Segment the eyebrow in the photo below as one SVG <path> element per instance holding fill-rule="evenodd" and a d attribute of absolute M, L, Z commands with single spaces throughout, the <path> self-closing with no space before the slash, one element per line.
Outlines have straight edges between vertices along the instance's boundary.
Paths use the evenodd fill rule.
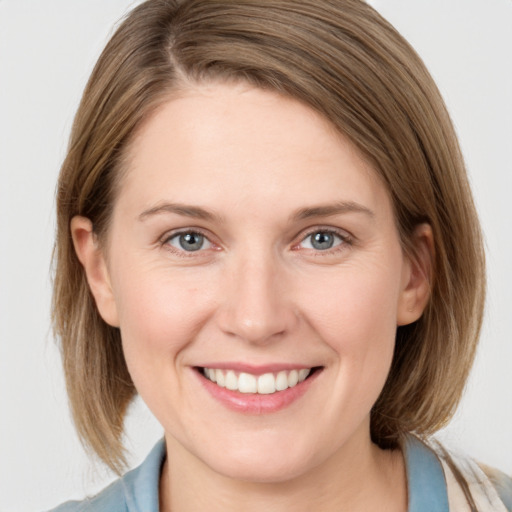
<path fill-rule="evenodd" d="M 221 219 L 218 215 L 204 208 L 195 206 L 176 203 L 161 203 L 142 212 L 138 217 L 140 221 L 144 221 L 149 217 L 166 213 L 176 214 L 187 217 L 210 221 Z"/>
<path fill-rule="evenodd" d="M 366 215 L 373 219 L 375 217 L 375 213 L 368 208 L 358 203 L 350 201 L 344 201 L 331 204 L 321 205 L 302 208 L 296 211 L 291 217 L 292 220 L 306 220 L 315 217 L 325 217 L 348 213 L 361 213 Z"/>
<path fill-rule="evenodd" d="M 358 203 L 350 201 L 346 202 L 342 201 L 331 204 L 313 206 L 301 208 L 294 212 L 290 217 L 290 221 L 301 221 L 316 217 L 325 217 L 349 213 L 361 213 L 373 218 L 375 217 L 374 212 L 366 207 Z M 144 221 L 149 217 L 162 214 L 169 213 L 187 217 L 210 221 L 220 220 L 220 216 L 211 211 L 201 207 L 177 203 L 169 203 L 165 202 L 157 205 L 142 212 L 138 217 L 140 221 Z"/>

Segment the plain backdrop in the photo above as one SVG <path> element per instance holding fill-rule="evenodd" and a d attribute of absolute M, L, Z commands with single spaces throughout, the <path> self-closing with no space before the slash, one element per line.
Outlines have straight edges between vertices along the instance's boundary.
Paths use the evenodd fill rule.
<path fill-rule="evenodd" d="M 54 190 L 59 167 L 63 158 L 72 119 L 88 74 L 117 21 L 136 3 L 125 0 L 0 0 L 0 512 L 21 512 L 45 510 L 66 499 L 82 497 L 103 487 L 113 476 L 85 455 L 77 440 L 68 412 L 58 351 L 50 331 L 49 308 L 51 291 L 50 262 L 54 229 Z M 512 167 L 512 0 L 374 0 L 370 3 L 394 24 L 424 58 L 445 98 L 460 137 L 485 234 L 488 252 L 489 296 L 480 349 L 464 400 L 453 422 L 440 436 L 450 445 L 512 474 L 512 229 L 511 225 Z M 135 403 L 127 421 L 127 440 L 131 465 L 138 464 L 163 432 L 140 402 Z"/>

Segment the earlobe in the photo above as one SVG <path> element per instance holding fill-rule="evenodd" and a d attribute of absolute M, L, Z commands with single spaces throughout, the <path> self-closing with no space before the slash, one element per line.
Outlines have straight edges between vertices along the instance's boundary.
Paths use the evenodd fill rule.
<path fill-rule="evenodd" d="M 407 325 L 416 321 L 421 317 L 429 301 L 431 290 L 431 281 L 435 254 L 433 234 L 430 224 L 420 224 L 415 228 L 412 239 L 414 250 L 412 255 L 406 256 L 407 260 L 403 271 L 402 282 L 403 284 L 397 312 L 397 325 Z"/>
<path fill-rule="evenodd" d="M 71 221 L 70 227 L 75 251 L 80 262 L 84 269 L 89 286 L 99 312 L 104 321 L 115 328 L 119 326 L 117 310 L 108 270 L 105 258 L 103 251 L 99 245 L 93 229 L 92 223 L 88 218 L 80 216 L 75 216 Z"/>

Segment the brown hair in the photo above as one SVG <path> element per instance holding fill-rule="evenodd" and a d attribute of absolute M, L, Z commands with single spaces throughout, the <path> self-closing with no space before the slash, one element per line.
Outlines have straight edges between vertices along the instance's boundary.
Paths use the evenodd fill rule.
<path fill-rule="evenodd" d="M 434 234 L 435 258 L 431 280 L 431 298 L 424 314 L 416 323 L 398 328 L 395 353 L 389 377 L 371 415 L 371 438 L 382 447 L 394 447 L 406 431 L 428 436 L 447 422 L 458 404 L 474 355 L 482 317 L 484 290 L 484 259 L 480 229 L 456 136 L 440 94 L 420 58 L 392 26 L 362 0 L 149 0 L 136 7 L 123 21 L 101 55 L 87 85 L 73 125 L 69 149 L 60 174 L 57 197 L 57 229 L 53 307 L 54 330 L 60 338 L 68 392 L 75 424 L 82 440 L 112 468 L 119 471 L 123 464 L 122 434 L 125 410 L 136 393 L 123 357 L 119 330 L 106 324 L 99 315 L 71 241 L 70 222 L 75 214 L 90 218 L 99 237 L 106 232 L 126 149 L 139 125 L 178 88 L 189 82 L 240 80 L 296 98 L 322 114 L 355 144 L 379 173 L 389 189 L 404 250 L 413 253 L 412 234 L 418 223 L 429 222 Z"/>

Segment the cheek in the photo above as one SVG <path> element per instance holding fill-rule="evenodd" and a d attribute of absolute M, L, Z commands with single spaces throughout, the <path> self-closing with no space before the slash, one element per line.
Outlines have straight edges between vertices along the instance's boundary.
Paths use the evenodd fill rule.
<path fill-rule="evenodd" d="M 145 269 L 137 272 L 128 279 L 116 279 L 116 300 L 125 355 L 130 371 L 146 366 L 165 365 L 180 357 L 181 352 L 193 339 L 195 334 L 199 331 L 207 316 L 207 310 L 211 301 L 208 294 L 208 287 L 200 287 L 198 281 L 190 276 L 153 269 Z"/>
<path fill-rule="evenodd" d="M 393 272 L 384 272 L 372 271 L 367 268 L 349 268 L 331 275 L 323 281 L 316 280 L 315 286 L 308 285 L 306 313 L 308 320 L 332 347 L 338 352 L 359 352 L 364 353 L 367 349 L 388 351 L 393 348 L 396 329 L 399 282 L 398 278 L 393 278 Z"/>
<path fill-rule="evenodd" d="M 322 407 L 322 417 L 329 419 L 334 439 L 342 440 L 361 425 L 368 421 L 371 409 L 377 400 L 388 376 L 395 346 L 397 302 L 400 288 L 396 262 L 390 271 L 379 265 L 363 265 L 340 268 L 329 274 L 317 274 L 316 280 L 303 280 L 301 296 L 304 319 L 325 344 L 329 346 L 331 354 L 329 369 L 333 380 L 330 384 L 333 391 L 332 400 L 326 400 Z"/>
<path fill-rule="evenodd" d="M 206 318 L 210 300 L 205 290 L 199 290 L 199 284 L 193 279 L 185 278 L 155 269 L 135 272 L 134 276 L 117 282 L 116 290 L 123 350 L 129 372 L 139 394 L 161 423 L 167 425 L 181 425 L 182 420 L 172 412 L 179 409 L 183 397 L 183 355 L 204 323 Z M 169 408 L 169 399 L 175 404 L 175 408 Z"/>
<path fill-rule="evenodd" d="M 354 417 L 365 416 L 377 399 L 383 387 L 388 375 L 394 351 L 396 331 L 397 306 L 399 293 L 399 281 L 394 272 L 378 271 L 380 267 L 376 266 L 372 272 L 370 268 L 347 269 L 343 272 L 338 272 L 321 286 L 322 282 L 318 280 L 315 287 L 310 287 L 307 312 L 307 321 L 331 349 L 337 369 L 336 388 L 346 401 L 342 401 L 355 411 Z M 342 414 L 336 408 L 332 415 Z"/>

